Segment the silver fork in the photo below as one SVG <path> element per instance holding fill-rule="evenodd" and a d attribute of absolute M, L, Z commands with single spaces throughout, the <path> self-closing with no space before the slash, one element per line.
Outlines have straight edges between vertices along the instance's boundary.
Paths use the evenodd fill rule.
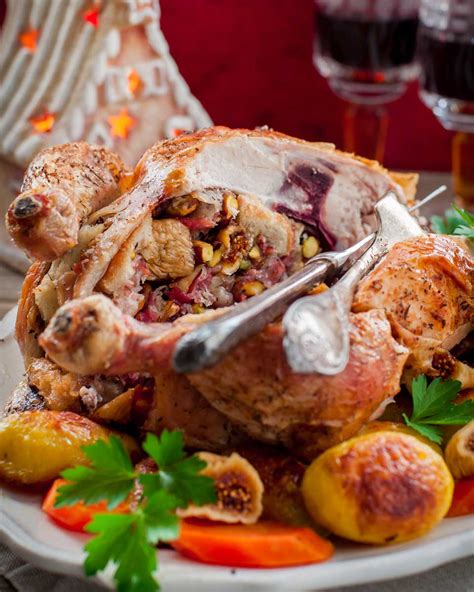
<path fill-rule="evenodd" d="M 324 280 L 329 281 L 353 263 L 374 242 L 376 235 L 371 234 L 344 251 L 321 253 L 307 262 L 305 267 L 285 280 L 262 293 L 240 304 L 224 316 L 203 325 L 181 338 L 176 347 L 173 357 L 173 367 L 177 372 L 186 373 L 197 371 L 214 365 L 227 353 L 241 342 L 263 329 L 267 324 L 283 314 L 289 305 L 307 292 L 310 287 Z M 447 189 L 443 186 L 433 192 L 408 211 L 414 211 Z M 404 215 L 410 218 L 405 207 L 400 205 Z M 342 306 L 342 301 L 335 306 Z M 343 347 L 346 342 L 343 337 Z"/>

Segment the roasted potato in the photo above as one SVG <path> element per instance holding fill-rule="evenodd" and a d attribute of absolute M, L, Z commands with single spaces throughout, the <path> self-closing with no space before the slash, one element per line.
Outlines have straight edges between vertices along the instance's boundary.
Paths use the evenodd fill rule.
<path fill-rule="evenodd" d="M 421 536 L 435 526 L 445 515 L 450 507 L 453 491 L 453 479 L 442 457 L 430 447 L 412 435 L 395 431 L 378 431 L 355 437 L 326 451 L 314 461 L 307 470 L 303 479 L 302 490 L 306 505 L 314 520 L 335 534 L 354 541 L 375 544 L 406 541 Z"/>
<path fill-rule="evenodd" d="M 30 411 L 8 416 L 0 420 L 0 479 L 20 484 L 42 483 L 56 478 L 63 469 L 85 463 L 86 459 L 81 447 L 100 439 L 106 439 L 114 432 L 97 424 L 86 418 L 70 412 L 42 411 Z M 131 451 L 139 449 L 130 436 L 121 436 L 127 448 Z"/>
<path fill-rule="evenodd" d="M 421 435 L 420 433 L 403 423 L 391 421 L 372 421 L 367 424 L 359 431 L 358 435 L 364 435 L 370 433 L 384 431 L 393 431 L 410 435 L 418 439 L 422 442 L 429 446 L 439 454 L 444 455 L 441 447 L 429 439 Z"/>

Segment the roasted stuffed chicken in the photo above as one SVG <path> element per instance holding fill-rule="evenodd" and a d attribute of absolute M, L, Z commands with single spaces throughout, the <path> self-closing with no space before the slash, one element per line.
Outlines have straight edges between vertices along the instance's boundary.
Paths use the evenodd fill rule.
<path fill-rule="evenodd" d="M 40 233 L 52 221 L 58 224 L 57 210 L 52 205 L 30 220 L 36 260 L 27 276 L 18 315 L 17 336 L 28 366 L 27 375 L 9 403 L 9 411 L 44 408 L 57 411 L 72 410 L 100 421 L 159 432 L 165 427 L 183 429 L 188 445 L 214 451 L 232 449 L 247 438 L 287 447 L 305 460 L 355 434 L 369 420 L 377 417 L 398 392 L 407 360 L 412 367 L 419 361 L 419 339 L 434 339 L 435 328 L 417 324 L 417 315 L 404 315 L 417 342 L 401 335 L 393 307 L 406 296 L 383 299 L 391 287 L 392 261 L 409 249 L 415 258 L 430 250 L 451 252 L 442 266 L 438 255 L 423 259 L 428 279 L 440 274 L 435 303 L 427 290 L 412 295 L 425 313 L 447 305 L 444 332 L 435 346 L 444 353 L 467 332 L 472 322 L 472 255 L 449 238 L 427 237 L 398 246 L 361 286 L 350 319 L 351 348 L 349 365 L 338 376 L 298 375 L 289 370 L 282 348 L 282 329 L 278 321 L 230 353 L 216 367 L 184 377 L 173 373 L 170 361 L 177 340 L 191 329 L 292 274 L 320 249 L 345 247 L 375 228 L 374 205 L 390 188 L 403 203 L 414 199 L 415 176 L 391 174 L 377 164 L 336 151 L 331 145 L 304 142 L 267 130 L 234 130 L 214 128 L 157 144 L 144 155 L 132 175 L 123 170 L 102 202 L 95 193 L 81 190 L 96 149 L 83 144 L 67 150 L 84 152 L 83 167 L 63 190 L 71 193 L 68 207 L 79 226 L 66 250 L 55 241 L 62 233 Z M 38 169 L 43 187 L 45 166 L 54 168 L 59 178 L 72 179 L 67 162 L 57 160 L 55 151 L 40 154 L 28 171 L 31 178 Z M 18 239 L 14 203 L 8 215 L 13 237 Z M 102 162 L 104 179 L 110 174 L 109 160 Z M 423 358 L 435 374 L 436 360 Z M 63 253 L 50 262 L 47 253 Z"/>
<path fill-rule="evenodd" d="M 194 326 L 273 285 L 291 273 L 322 248 L 345 247 L 375 228 L 373 205 L 391 188 L 403 203 L 414 198 L 415 177 L 392 175 L 375 163 L 338 152 L 330 145 L 304 142 L 267 130 L 246 131 L 215 128 L 158 144 L 145 154 L 132 176 L 124 170 L 110 190 L 104 181 L 94 193 L 85 182 L 91 175 L 91 161 L 98 167 L 97 150 L 84 144 L 69 146 L 64 150 L 83 156 L 70 172 L 67 160 L 58 159 L 61 149 L 41 153 L 29 167 L 27 185 L 39 193 L 50 188 L 53 169 L 55 188 L 69 194 L 68 216 L 57 216 L 58 208 L 52 203 L 27 218 L 31 237 L 27 251 L 38 258 L 26 279 L 16 333 L 29 367 L 27 378 L 10 402 L 10 411 L 42 404 L 48 409 L 74 409 L 103 421 L 138 423 L 158 431 L 169 425 L 185 429 L 189 443 L 219 450 L 238 440 L 242 432 L 267 442 L 284 444 L 307 456 L 354 432 L 396 393 L 407 351 L 391 338 L 389 324 L 382 313 L 355 314 L 350 324 L 353 341 L 351 364 L 341 376 L 331 379 L 315 376 L 302 381 L 288 369 L 281 348 L 281 329 L 277 323 L 207 374 L 178 379 L 170 369 L 170 357 L 177 339 Z M 267 369 L 250 368 L 254 348 L 264 347 L 279 359 L 277 377 L 269 360 Z M 8 220 L 13 238 L 19 241 L 18 202 L 28 196 L 22 194 L 9 209 Z M 232 396 L 227 385 L 248 367 Z M 110 162 L 104 158 L 99 176 L 108 180 Z M 57 243 L 62 222 L 70 241 Z M 118 188 L 128 184 L 130 188 L 112 201 Z M 356 368 L 368 368 L 363 378 Z M 358 375 L 358 387 L 351 384 Z"/>

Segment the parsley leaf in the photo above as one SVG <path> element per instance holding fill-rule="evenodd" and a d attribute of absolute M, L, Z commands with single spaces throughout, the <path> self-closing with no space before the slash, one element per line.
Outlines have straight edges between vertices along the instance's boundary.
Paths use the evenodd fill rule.
<path fill-rule="evenodd" d="M 85 545 L 85 549 L 88 554 L 84 565 L 86 575 L 94 575 L 105 568 L 110 560 L 118 562 L 120 556 L 123 551 L 123 542 L 128 535 L 135 522 L 135 516 L 127 514 L 118 514 L 98 513 L 93 519 L 85 528 L 87 532 L 100 534 Z"/>
<path fill-rule="evenodd" d="M 197 456 L 185 457 L 181 432 L 170 432 L 164 430 L 159 439 L 154 434 L 148 434 L 142 447 L 158 465 L 160 471 L 156 473 L 140 475 L 139 480 L 144 488 L 145 494 L 148 495 L 158 489 L 165 489 L 179 500 L 179 507 L 186 507 L 190 502 L 199 505 L 216 502 L 216 495 L 213 480 L 209 477 L 198 474 L 207 464 Z"/>
<path fill-rule="evenodd" d="M 147 528 L 148 539 L 151 543 L 156 544 L 160 541 L 169 541 L 176 540 L 179 535 L 179 521 L 175 512 L 178 506 L 178 500 L 162 490 L 151 495 L 143 511 L 144 518 Z"/>
<path fill-rule="evenodd" d="M 169 431 L 164 429 L 159 438 L 155 434 L 148 433 L 143 444 L 143 449 L 156 463 L 160 467 L 167 467 L 176 463 L 182 460 L 186 457 L 184 450 L 184 443 L 181 431 Z"/>
<path fill-rule="evenodd" d="M 431 217 L 431 225 L 433 229 L 436 233 L 449 235 L 453 234 L 455 229 L 462 223 L 462 219 L 456 211 L 452 207 L 444 212 L 444 217 L 436 215 Z"/>
<path fill-rule="evenodd" d="M 453 205 L 453 207 L 447 210 L 444 215 L 444 218 L 440 216 L 433 216 L 431 219 L 431 224 L 434 231 L 440 234 L 458 235 L 466 237 L 470 239 L 474 239 L 474 215 L 463 209 Z"/>
<path fill-rule="evenodd" d="M 87 556 L 84 566 L 86 575 L 91 576 L 104 569 L 110 560 L 118 566 L 114 576 L 118 591 L 129 592 L 154 592 L 160 588 L 153 575 L 157 567 L 156 549 L 148 539 L 144 518 L 140 510 L 129 514 L 122 515 L 106 514 L 97 514 L 91 523 L 86 527 L 87 532 L 99 534 L 85 545 Z"/>
<path fill-rule="evenodd" d="M 107 500 L 109 509 L 113 509 L 126 499 L 132 490 L 135 482 L 135 473 L 134 468 L 121 440 L 115 436 L 111 436 L 108 442 L 100 440 L 91 445 L 83 447 L 83 451 L 91 462 L 91 467 L 78 466 L 73 468 L 64 470 L 61 475 L 65 479 L 72 483 L 59 487 L 58 496 L 55 507 L 62 507 L 81 501 L 87 504 L 92 504 L 102 500 Z"/>
<path fill-rule="evenodd" d="M 412 421 L 422 420 L 422 418 L 431 416 L 443 411 L 447 404 L 451 402 L 456 396 L 460 390 L 461 384 L 459 381 L 451 380 L 443 381 L 439 378 L 434 379 L 428 387 L 426 375 L 420 375 L 415 378 L 412 383 L 413 410 Z"/>
<path fill-rule="evenodd" d="M 439 444 L 442 442 L 442 430 L 435 426 L 450 425 L 465 425 L 474 418 L 474 401 L 466 401 L 457 405 L 453 403 L 462 386 L 460 382 L 455 380 L 448 380 L 444 381 L 439 378 L 434 379 L 429 385 L 426 376 L 420 375 L 413 380 L 412 385 L 413 411 L 410 419 L 405 413 L 403 416 L 406 424 L 424 436 Z"/>
<path fill-rule="evenodd" d="M 467 225 L 473 228 L 474 228 L 474 214 L 472 214 L 466 210 L 465 210 L 454 205 L 453 207 L 454 209 L 457 213 L 464 221 Z"/>
<path fill-rule="evenodd" d="M 118 592 L 155 592 L 160 589 L 154 574 L 157 568 L 157 555 L 156 546 L 159 542 L 176 540 L 179 535 L 179 520 L 176 514 L 178 508 L 185 507 L 191 502 L 198 504 L 214 502 L 216 498 L 214 482 L 210 477 L 198 474 L 207 466 L 205 461 L 196 456 L 187 456 L 184 450 L 183 435 L 179 432 L 170 432 L 165 430 L 159 438 L 151 434 L 147 435 L 143 448 L 157 463 L 156 473 L 143 474 L 135 470 L 128 454 L 120 439 L 113 435 L 108 442 L 101 440 L 89 446 L 82 447 L 91 466 L 80 466 L 62 471 L 62 477 L 71 482 L 59 488 L 55 507 L 71 506 L 80 500 L 87 505 L 106 499 L 110 510 L 128 497 L 138 482 L 143 486 L 134 490 L 133 503 L 128 505 L 127 513 L 98 513 L 85 529 L 95 535 L 86 545 L 85 573 L 89 576 L 103 570 L 111 563 L 116 567 L 114 577 Z"/>
<path fill-rule="evenodd" d="M 404 412 L 403 417 L 405 421 L 406 425 L 410 427 L 428 439 L 438 444 L 442 444 L 442 436 L 443 434 L 441 429 L 433 426 L 429 426 L 415 423 L 410 420 Z"/>

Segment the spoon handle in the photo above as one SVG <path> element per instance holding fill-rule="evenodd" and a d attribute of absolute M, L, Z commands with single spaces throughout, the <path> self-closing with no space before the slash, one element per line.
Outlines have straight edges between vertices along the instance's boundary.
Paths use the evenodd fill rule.
<path fill-rule="evenodd" d="M 181 339 L 176 348 L 173 359 L 173 367 L 179 372 L 191 372 L 211 366 L 239 343 L 262 329 L 270 322 L 283 313 L 289 304 L 307 291 L 308 286 L 321 281 L 334 274 L 337 269 L 337 264 L 329 254 L 324 254 L 329 256 L 322 257 L 310 263 L 298 272 L 287 279 L 262 293 L 240 304 L 224 316 L 199 327 Z"/>

